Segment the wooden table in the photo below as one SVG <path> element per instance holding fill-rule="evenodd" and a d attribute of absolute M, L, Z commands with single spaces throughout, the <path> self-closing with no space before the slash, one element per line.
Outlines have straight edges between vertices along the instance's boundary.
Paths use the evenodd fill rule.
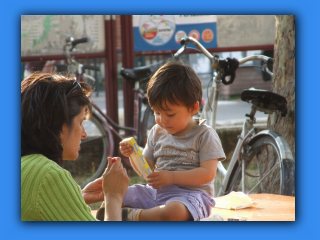
<path fill-rule="evenodd" d="M 248 197 L 259 203 L 253 207 L 242 209 L 234 210 L 230 210 L 218 208 L 213 208 L 211 216 L 215 214 L 219 214 L 221 216 L 226 220 L 231 217 L 243 216 L 247 217 L 247 221 L 295 221 L 295 197 L 278 195 L 270 194 L 252 194 Z M 220 202 L 219 201 L 219 197 L 215 199 L 216 203 Z"/>
<path fill-rule="evenodd" d="M 214 207 L 210 216 L 213 216 L 214 214 L 218 214 L 226 220 L 231 217 L 243 216 L 247 217 L 247 221 L 295 221 L 295 197 L 278 195 L 270 194 L 250 194 L 249 197 L 258 203 L 254 207 L 244 208 L 246 209 L 231 210 L 223 209 Z M 96 210 L 92 211 L 93 216 L 96 216 Z M 219 201 L 219 197 L 215 199 L 216 203 L 220 202 Z"/>

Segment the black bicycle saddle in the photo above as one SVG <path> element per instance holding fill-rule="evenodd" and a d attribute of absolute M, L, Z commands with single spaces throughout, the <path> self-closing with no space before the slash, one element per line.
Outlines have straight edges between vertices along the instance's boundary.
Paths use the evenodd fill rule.
<path fill-rule="evenodd" d="M 281 116 L 283 117 L 286 115 L 287 111 L 287 101 L 284 97 L 280 95 L 270 91 L 252 88 L 248 89 L 246 89 L 242 91 L 241 96 L 242 101 L 245 101 L 251 103 L 256 106 L 260 108 L 267 109 L 272 111 L 276 111 L 277 110 L 281 112 Z"/>
<path fill-rule="evenodd" d="M 120 70 L 120 74 L 125 78 L 129 79 L 138 80 L 146 78 L 149 78 L 151 75 L 151 69 L 148 67 L 139 67 L 135 68 L 123 68 Z"/>

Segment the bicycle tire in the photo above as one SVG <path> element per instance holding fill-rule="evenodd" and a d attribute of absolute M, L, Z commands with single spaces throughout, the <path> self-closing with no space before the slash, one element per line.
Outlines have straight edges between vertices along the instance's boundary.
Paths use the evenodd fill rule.
<path fill-rule="evenodd" d="M 265 130 L 264 133 L 261 133 L 250 140 L 245 151 L 241 154 L 244 161 L 245 167 L 244 175 L 245 179 L 244 184 L 245 189 L 242 189 L 242 167 L 239 163 L 235 165 L 232 176 L 227 186 L 228 192 L 235 191 L 242 191 L 247 194 L 266 193 L 293 196 L 294 194 L 294 161 L 292 157 L 291 151 L 285 139 L 277 133 L 271 131 Z"/>
<path fill-rule="evenodd" d="M 149 105 L 148 104 L 144 113 L 143 120 L 141 125 L 142 125 L 141 131 L 143 143 L 144 146 L 146 144 L 149 133 L 152 127 L 156 124 L 153 110 L 151 109 Z"/>
<path fill-rule="evenodd" d="M 105 126 L 94 112 L 89 120 L 83 123 L 87 133 L 87 137 L 84 139 L 82 139 L 81 148 L 78 159 L 74 161 L 64 161 L 64 168 L 70 172 L 72 176 L 81 188 L 85 187 L 88 183 L 92 181 L 101 176 L 104 171 L 107 164 L 107 157 L 112 155 L 111 150 L 113 146 L 110 131 Z"/>

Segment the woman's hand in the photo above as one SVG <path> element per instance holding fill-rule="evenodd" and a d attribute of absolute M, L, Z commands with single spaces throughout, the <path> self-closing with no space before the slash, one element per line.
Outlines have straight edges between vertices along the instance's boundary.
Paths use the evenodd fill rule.
<path fill-rule="evenodd" d="M 109 170 L 106 170 L 102 177 L 102 183 L 105 199 L 104 206 L 105 204 L 105 216 L 104 221 L 122 221 L 121 212 L 121 207 L 123 199 L 128 187 L 130 180 L 127 174 L 126 169 L 122 165 L 119 156 L 112 164 Z M 112 158 L 108 159 L 110 164 L 111 159 Z"/>
<path fill-rule="evenodd" d="M 173 184 L 174 180 L 174 172 L 172 171 L 160 171 L 158 172 L 154 172 L 148 175 L 147 178 L 147 183 L 152 187 L 155 189 L 158 189 L 165 186 Z"/>
<path fill-rule="evenodd" d="M 102 186 L 102 177 L 101 177 L 87 184 L 83 190 L 82 191 L 82 195 L 86 204 L 90 204 L 99 202 L 104 200 L 104 194 Z M 112 158 L 108 158 L 108 164 L 106 170 L 107 171 L 109 171 L 111 167 L 112 163 Z"/>
<path fill-rule="evenodd" d="M 123 197 L 127 190 L 130 180 L 127 174 L 126 170 L 121 163 L 121 159 L 119 157 L 115 158 L 108 158 L 108 167 L 102 177 L 102 185 L 104 194 L 109 196 L 118 197 L 122 201 Z M 111 162 L 114 161 L 113 163 Z M 109 167 L 110 164 L 110 169 Z"/>
<path fill-rule="evenodd" d="M 85 186 L 85 187 L 82 191 L 82 195 L 86 204 L 90 204 L 102 201 L 104 200 L 104 195 L 102 187 L 102 177 L 101 177 L 91 182 Z"/>
<path fill-rule="evenodd" d="M 129 143 L 125 142 L 120 142 L 119 144 L 120 148 L 120 151 L 122 155 L 129 158 L 130 154 L 133 153 L 133 150 Z"/>

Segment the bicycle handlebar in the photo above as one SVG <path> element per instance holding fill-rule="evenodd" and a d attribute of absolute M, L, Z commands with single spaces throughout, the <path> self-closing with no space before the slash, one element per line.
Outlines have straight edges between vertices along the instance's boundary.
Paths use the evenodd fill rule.
<path fill-rule="evenodd" d="M 83 70 L 88 69 L 89 70 L 100 71 L 100 68 L 96 66 L 86 65 L 84 65 L 82 66 Z"/>
<path fill-rule="evenodd" d="M 197 40 L 192 37 L 181 38 L 181 45 L 185 45 L 183 47 L 178 50 L 178 51 L 174 56 L 176 57 L 180 55 L 186 48 L 187 44 L 190 42 L 195 45 L 198 49 L 212 61 L 214 60 L 214 58 Z"/>
<path fill-rule="evenodd" d="M 71 46 L 69 50 L 70 52 L 74 50 L 73 49 L 77 46 L 75 45 L 82 43 L 86 43 L 90 41 L 90 38 L 86 37 L 78 39 L 74 39 L 73 37 L 70 37 L 66 39 L 66 44 L 67 46 Z"/>
<path fill-rule="evenodd" d="M 82 43 L 86 43 L 90 41 L 91 41 L 91 39 L 87 37 L 82 38 L 78 39 L 74 39 L 73 37 L 70 37 L 66 39 L 66 43 L 63 48 L 63 50 L 67 58 L 68 64 L 73 64 L 79 67 L 76 68 L 81 75 L 87 68 L 89 70 L 100 71 L 100 68 L 95 66 L 88 65 L 84 65 L 78 62 L 73 58 L 72 58 L 70 54 L 76 46 L 77 45 Z M 67 48 L 70 47 L 70 49 Z"/>
<path fill-rule="evenodd" d="M 75 46 L 80 43 L 85 43 L 89 41 L 89 38 L 85 37 L 85 38 L 76 39 L 72 41 L 71 42 L 73 46 Z"/>
<path fill-rule="evenodd" d="M 270 58 L 266 56 L 262 55 L 254 55 L 250 56 L 243 58 L 239 60 L 239 64 L 242 64 L 249 61 L 256 60 L 260 60 L 264 62 L 267 62 Z M 273 60 L 272 58 L 272 62 L 273 64 Z"/>
<path fill-rule="evenodd" d="M 272 76 L 273 74 L 271 70 L 268 67 L 269 64 L 273 64 L 273 59 L 269 57 L 261 55 L 255 55 L 244 58 L 239 60 L 235 58 L 231 59 L 232 58 L 223 59 L 216 55 L 214 56 L 195 39 L 191 37 L 181 38 L 181 45 L 183 45 L 174 55 L 174 57 L 178 57 L 186 48 L 189 42 L 195 45 L 212 63 L 211 67 L 217 70 L 217 72 L 221 74 L 221 80 L 223 84 L 227 85 L 233 83 L 236 75 L 235 72 L 239 65 L 252 60 L 259 60 L 263 61 L 262 70 L 266 72 Z M 227 76 L 231 76 L 230 80 L 226 82 L 225 77 Z"/>

